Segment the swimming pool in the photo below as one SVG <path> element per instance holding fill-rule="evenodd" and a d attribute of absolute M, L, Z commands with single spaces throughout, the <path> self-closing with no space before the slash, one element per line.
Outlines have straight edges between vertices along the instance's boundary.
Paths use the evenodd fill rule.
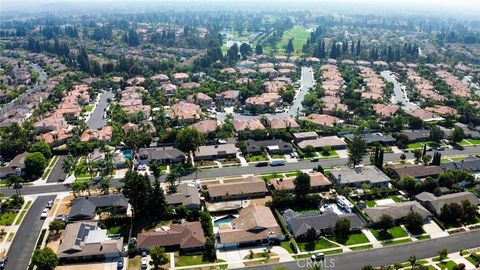
<path fill-rule="evenodd" d="M 219 227 L 219 225 L 229 223 L 235 219 L 236 217 L 232 215 L 229 215 L 218 219 L 214 221 L 214 227 Z"/>
<path fill-rule="evenodd" d="M 133 151 L 131 150 L 127 150 L 123 151 L 123 156 L 128 159 L 131 159 L 133 154 Z"/>

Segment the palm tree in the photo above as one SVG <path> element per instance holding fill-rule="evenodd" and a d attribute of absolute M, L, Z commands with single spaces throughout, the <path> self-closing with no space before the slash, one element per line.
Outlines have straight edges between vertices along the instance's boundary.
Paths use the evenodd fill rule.
<path fill-rule="evenodd" d="M 62 165 L 62 169 L 69 174 L 69 173 L 73 171 L 73 175 L 75 178 L 76 181 L 75 171 L 76 167 L 76 159 L 70 154 L 68 154 L 64 161 Z"/>
<path fill-rule="evenodd" d="M 161 171 L 161 164 L 156 160 L 150 160 L 149 165 L 148 163 L 150 170 L 151 170 L 155 180 L 158 180 L 160 177 L 162 172 Z"/>
<path fill-rule="evenodd" d="M 7 177 L 6 182 L 7 187 L 12 187 L 15 189 L 16 195 L 20 195 L 20 190 L 22 187 L 21 183 L 25 182 L 23 181 L 25 180 L 21 177 L 15 174 L 12 174 Z"/>
<path fill-rule="evenodd" d="M 102 193 L 106 195 L 109 194 L 110 182 L 109 180 L 103 180 L 100 184 L 99 186 Z"/>
<path fill-rule="evenodd" d="M 196 164 L 192 167 L 192 172 L 195 173 L 195 179 L 194 177 L 195 182 L 197 181 L 198 177 L 198 172 L 202 172 L 201 171 L 200 167 Z"/>
<path fill-rule="evenodd" d="M 175 173 L 171 173 L 167 175 L 166 180 L 168 182 L 169 186 L 169 192 L 171 193 L 175 193 L 177 189 L 177 182 L 176 184 L 177 179 L 177 175 Z"/>
<path fill-rule="evenodd" d="M 411 255 L 408 260 L 411 264 L 411 269 L 413 270 L 415 267 L 417 260 L 416 256 L 415 255 Z"/>

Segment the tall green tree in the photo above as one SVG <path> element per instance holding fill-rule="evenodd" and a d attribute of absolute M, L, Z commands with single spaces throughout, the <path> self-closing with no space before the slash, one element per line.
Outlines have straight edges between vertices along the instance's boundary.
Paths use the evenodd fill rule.
<path fill-rule="evenodd" d="M 31 146 L 29 152 L 39 152 L 43 154 L 45 158 L 49 159 L 50 158 L 52 157 L 52 154 L 50 146 L 44 141 L 43 140 L 35 143 Z"/>
<path fill-rule="evenodd" d="M 130 171 L 125 174 L 124 180 L 124 186 L 121 192 L 129 199 L 129 203 L 132 205 L 134 213 L 136 217 L 144 216 L 148 215 L 150 209 L 149 204 L 149 200 L 151 192 L 151 185 L 149 180 L 147 176 L 142 175 L 135 172 Z"/>
<path fill-rule="evenodd" d="M 6 183 L 7 187 L 11 187 L 14 188 L 16 195 L 20 195 L 20 189 L 22 188 L 22 184 L 24 181 L 25 180 L 21 177 L 15 174 L 10 174 L 6 179 Z"/>
<path fill-rule="evenodd" d="M 310 180 L 311 180 L 309 175 L 307 173 L 301 172 L 300 172 L 296 178 L 294 180 L 295 189 L 295 193 L 298 195 L 306 194 L 309 192 L 311 185 Z"/>
<path fill-rule="evenodd" d="M 160 266 L 165 265 L 168 263 L 169 263 L 169 257 L 167 253 L 165 252 L 165 248 L 157 246 L 158 247 L 151 248 L 149 252 L 151 259 L 150 264 L 154 266 L 154 269 L 159 269 Z"/>
<path fill-rule="evenodd" d="M 293 39 L 291 37 L 288 41 L 288 42 L 285 49 L 287 55 L 291 55 L 294 51 Z"/>
<path fill-rule="evenodd" d="M 458 143 L 462 141 L 465 137 L 465 133 L 463 129 L 464 128 L 459 127 L 455 127 L 452 132 L 450 136 L 450 140 L 454 143 Z"/>
<path fill-rule="evenodd" d="M 357 132 L 352 139 L 352 140 L 347 143 L 348 159 L 349 164 L 354 166 L 355 168 L 355 166 L 360 164 L 367 153 L 367 143 L 361 133 Z"/>
<path fill-rule="evenodd" d="M 195 129 L 190 127 L 186 127 L 188 128 L 184 128 L 178 132 L 176 138 L 176 142 L 177 148 L 187 153 L 194 152 L 203 142 L 204 138 L 202 134 Z"/>
<path fill-rule="evenodd" d="M 35 251 L 32 257 L 31 263 L 35 266 L 36 266 L 38 270 L 51 270 L 55 269 L 55 267 L 59 265 L 59 259 L 55 252 L 50 248 L 48 247 L 44 247 L 46 248 L 34 250 Z"/>
<path fill-rule="evenodd" d="M 36 179 L 42 176 L 43 173 L 46 167 L 48 162 L 47 160 L 42 153 L 38 152 L 34 152 L 32 153 L 28 153 L 26 156 L 24 161 L 25 165 L 25 172 L 27 177 L 31 179 Z"/>
<path fill-rule="evenodd" d="M 255 53 L 258 55 L 262 55 L 263 53 L 263 48 L 261 44 L 257 44 L 255 48 Z"/>

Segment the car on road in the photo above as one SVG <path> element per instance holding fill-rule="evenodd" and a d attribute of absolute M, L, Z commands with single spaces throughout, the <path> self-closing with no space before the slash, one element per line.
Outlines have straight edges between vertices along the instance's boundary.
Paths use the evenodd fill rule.
<path fill-rule="evenodd" d="M 263 162 L 259 162 L 254 165 L 257 167 L 263 167 L 268 166 L 268 162 L 264 161 Z"/>
<path fill-rule="evenodd" d="M 1 259 L 0 262 L 0 270 L 3 270 L 5 267 L 7 263 L 8 259 L 8 257 L 5 257 Z"/>
<path fill-rule="evenodd" d="M 43 209 L 43 210 L 40 217 L 42 219 L 46 219 L 48 215 L 49 210 L 50 209 L 47 208 Z"/>
<path fill-rule="evenodd" d="M 46 208 L 51 209 L 53 205 L 53 200 L 51 200 L 47 202 L 46 207 Z"/>
<path fill-rule="evenodd" d="M 272 159 L 270 162 L 270 166 L 281 166 L 285 165 L 285 162 L 287 162 L 283 159 Z"/>
<path fill-rule="evenodd" d="M 120 257 L 117 262 L 117 269 L 123 269 L 124 267 L 124 258 L 122 257 Z"/>
<path fill-rule="evenodd" d="M 148 261 L 147 257 L 142 257 L 141 260 L 141 268 L 143 269 L 147 269 L 148 265 Z"/>
<path fill-rule="evenodd" d="M 322 261 L 326 258 L 325 257 L 324 253 L 317 253 L 319 254 L 315 254 L 311 256 L 311 260 L 314 261 Z"/>
<path fill-rule="evenodd" d="M 319 158 L 317 157 L 315 157 L 311 159 L 311 162 L 318 162 L 319 160 Z"/>
<path fill-rule="evenodd" d="M 447 139 L 443 139 L 440 141 L 444 144 L 449 145 L 450 143 L 451 142 Z"/>

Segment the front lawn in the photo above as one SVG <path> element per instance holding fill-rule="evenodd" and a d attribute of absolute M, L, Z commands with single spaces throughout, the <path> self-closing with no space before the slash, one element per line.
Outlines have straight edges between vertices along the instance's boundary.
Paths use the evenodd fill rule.
<path fill-rule="evenodd" d="M 397 240 L 386 242 L 381 243 L 385 246 L 389 246 L 394 245 L 405 243 L 411 242 L 413 241 L 409 238 L 407 238 L 403 239 Z"/>
<path fill-rule="evenodd" d="M 202 254 L 190 255 L 180 255 L 179 253 L 175 253 L 175 266 L 178 267 L 185 266 L 198 265 L 204 263 L 203 260 L 203 256 Z"/>
<path fill-rule="evenodd" d="M 85 112 L 89 112 L 93 110 L 94 106 L 95 105 L 88 105 L 83 108 L 83 109 Z"/>
<path fill-rule="evenodd" d="M 311 243 L 305 242 L 297 242 L 297 244 L 299 248 L 302 252 L 306 251 L 310 251 L 317 250 L 332 248 L 337 247 L 339 246 L 323 238 L 320 238 L 318 241 L 317 240 L 313 246 Z"/>
<path fill-rule="evenodd" d="M 141 256 L 136 256 L 134 257 L 129 259 L 128 262 L 128 269 L 140 269 L 141 265 Z"/>
<path fill-rule="evenodd" d="M 466 139 L 466 141 L 467 141 L 474 145 L 480 145 L 480 139 Z"/>
<path fill-rule="evenodd" d="M 279 174 L 275 173 L 273 174 L 261 175 L 261 176 L 264 181 L 268 181 L 274 179 L 280 178 L 283 177 Z"/>
<path fill-rule="evenodd" d="M 352 247 L 350 248 L 352 251 L 356 251 L 361 250 L 373 248 L 373 245 L 369 244 L 368 245 L 364 245 Z"/>
<path fill-rule="evenodd" d="M 294 252 L 293 251 L 292 246 L 290 245 L 292 245 L 290 241 L 284 241 L 280 243 L 280 246 L 286 250 L 291 254 L 296 253 Z"/>
<path fill-rule="evenodd" d="M 392 228 L 386 232 L 382 230 L 378 229 L 372 229 L 371 231 L 372 233 L 377 239 L 382 241 L 387 240 L 404 237 L 408 236 L 407 232 L 402 228 L 399 226 L 397 226 Z"/>
<path fill-rule="evenodd" d="M 356 232 L 358 233 L 353 233 L 349 235 L 348 239 L 337 239 L 337 237 L 335 236 L 331 236 L 327 238 L 335 242 L 339 243 L 343 245 L 353 245 L 365 243 L 369 243 L 369 241 L 367 237 L 361 232 Z"/>
<path fill-rule="evenodd" d="M 367 200 L 366 203 L 367 206 L 371 208 L 376 206 L 376 204 L 375 200 Z"/>
<path fill-rule="evenodd" d="M 456 265 L 453 261 L 448 261 L 444 262 L 441 262 L 436 265 L 438 266 L 442 269 L 444 269 L 453 270 Z"/>
<path fill-rule="evenodd" d="M 262 155 L 251 155 L 248 157 L 248 161 L 251 162 L 266 161 L 268 160 L 266 156 Z"/>
<path fill-rule="evenodd" d="M 271 158 L 274 159 L 285 159 L 285 155 L 283 154 L 270 154 Z"/>
<path fill-rule="evenodd" d="M 13 222 L 17 214 L 18 213 L 13 211 L 11 212 L 7 212 L 3 213 L 0 217 L 0 225 L 7 226 L 12 225 Z"/>

